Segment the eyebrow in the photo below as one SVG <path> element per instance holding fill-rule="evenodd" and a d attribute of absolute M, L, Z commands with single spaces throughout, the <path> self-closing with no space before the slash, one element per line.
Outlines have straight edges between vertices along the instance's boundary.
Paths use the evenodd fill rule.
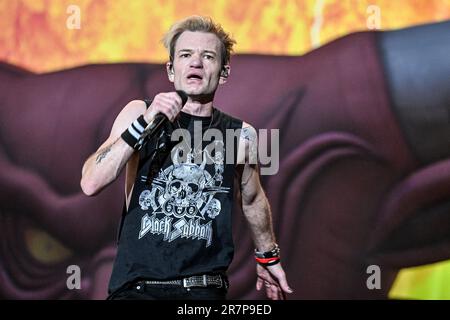
<path fill-rule="evenodd" d="M 195 50 L 189 49 L 181 49 L 177 52 L 179 53 L 183 52 L 187 52 L 191 53 Z M 207 50 L 203 50 L 202 53 L 209 53 L 214 55 L 218 55 L 217 54 L 215 51 Z"/>

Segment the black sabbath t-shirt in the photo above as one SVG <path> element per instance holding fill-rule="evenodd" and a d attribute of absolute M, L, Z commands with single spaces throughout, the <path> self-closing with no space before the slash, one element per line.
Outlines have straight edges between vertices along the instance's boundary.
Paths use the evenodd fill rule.
<path fill-rule="evenodd" d="M 199 117 L 180 112 L 178 120 L 173 123 L 167 122 L 162 134 L 147 143 L 140 152 L 140 161 L 128 211 L 124 213 L 119 232 L 118 250 L 109 286 L 109 292 L 112 293 L 127 283 L 139 279 L 167 280 L 208 273 L 224 273 L 231 262 L 234 251 L 231 228 L 234 191 L 234 183 L 238 137 L 234 138 L 234 143 L 227 144 L 227 129 L 236 130 L 242 128 L 242 122 L 214 108 L 212 117 Z M 200 132 L 204 134 L 209 128 L 221 131 L 223 140 L 213 138 L 209 141 L 198 136 Z M 189 133 L 180 131 L 179 140 L 171 143 L 169 135 L 178 127 L 187 129 Z M 234 158 L 231 164 L 226 161 L 227 145 L 232 146 Z M 220 143 L 221 148 L 210 148 Z"/>

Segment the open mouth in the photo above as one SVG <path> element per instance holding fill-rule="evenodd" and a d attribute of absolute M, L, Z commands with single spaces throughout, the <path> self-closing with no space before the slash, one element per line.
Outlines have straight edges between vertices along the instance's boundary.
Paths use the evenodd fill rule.
<path fill-rule="evenodd" d="M 195 74 L 190 74 L 192 75 L 188 75 L 187 78 L 188 80 L 192 80 L 201 81 L 202 79 L 203 78 L 199 75 Z"/>

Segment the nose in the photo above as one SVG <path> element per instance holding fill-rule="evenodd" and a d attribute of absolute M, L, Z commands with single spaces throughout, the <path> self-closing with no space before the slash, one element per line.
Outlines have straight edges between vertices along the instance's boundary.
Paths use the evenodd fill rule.
<path fill-rule="evenodd" d="M 202 68 L 203 66 L 202 60 L 199 54 L 193 54 L 190 63 L 190 67 L 197 68 Z"/>

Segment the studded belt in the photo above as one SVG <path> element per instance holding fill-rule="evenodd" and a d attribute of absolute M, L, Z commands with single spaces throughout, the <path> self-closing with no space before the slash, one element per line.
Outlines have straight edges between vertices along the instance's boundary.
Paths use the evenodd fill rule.
<path fill-rule="evenodd" d="M 221 275 L 202 275 L 198 276 L 194 276 L 183 278 L 184 279 L 172 280 L 140 280 L 136 282 L 136 285 L 166 285 L 181 286 L 186 288 L 197 287 L 217 287 L 215 288 L 227 287 L 227 284 L 225 280 Z"/>

